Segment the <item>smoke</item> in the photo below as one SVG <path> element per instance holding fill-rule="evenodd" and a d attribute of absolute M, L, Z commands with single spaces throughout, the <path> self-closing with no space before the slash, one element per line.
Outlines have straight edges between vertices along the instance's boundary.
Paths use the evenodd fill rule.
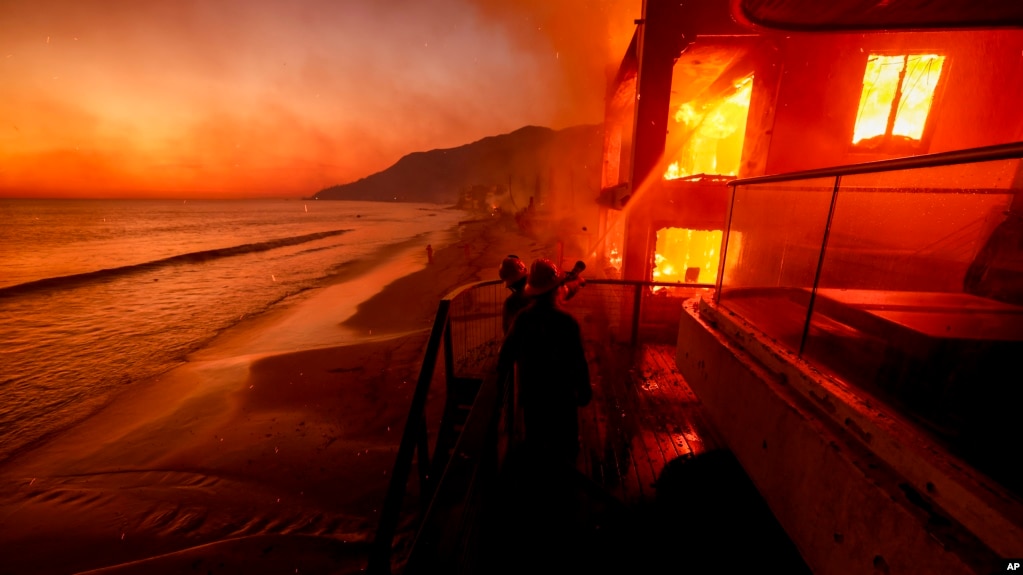
<path fill-rule="evenodd" d="M 410 152 L 457 146 L 533 124 L 557 128 L 601 122 L 607 77 L 624 56 L 641 0 L 523 0 L 346 1 L 304 0 L 288 3 L 265 0 L 182 1 L 173 3 L 104 0 L 98 5 L 70 0 L 16 0 L 6 3 L 0 29 L 5 48 L 0 54 L 1 147 L 6 157 L 0 168 L 0 195 L 37 189 L 94 195 L 98 191 L 165 190 L 169 193 L 304 194 L 378 172 Z"/>
<path fill-rule="evenodd" d="M 467 0 L 478 8 L 483 18 L 504 30 L 518 48 L 544 62 L 554 61 L 551 76 L 545 80 L 557 88 L 556 114 L 550 127 L 557 128 L 598 121 L 603 118 L 605 94 L 608 82 L 621 62 L 635 29 L 635 20 L 641 16 L 642 0 Z"/>
<path fill-rule="evenodd" d="M 481 20 L 503 31 L 515 49 L 531 56 L 536 63 L 535 69 L 554 94 L 553 113 L 548 126 L 557 129 L 586 124 L 602 124 L 607 86 L 619 66 L 635 30 L 635 21 L 642 14 L 642 0 L 467 0 L 479 10 Z M 544 229 L 535 230 L 539 238 L 549 242 L 556 240 L 560 244 L 561 256 L 565 262 L 577 260 L 592 261 L 594 233 L 597 228 L 597 205 L 595 201 L 599 191 L 600 136 L 590 139 L 591 146 L 597 146 L 589 152 L 577 146 L 569 146 L 582 155 L 570 160 L 561 158 L 551 164 L 559 167 L 542 178 L 541 186 L 546 192 L 541 208 L 546 214 Z M 523 208 L 525 202 L 516 194 L 516 208 Z"/>

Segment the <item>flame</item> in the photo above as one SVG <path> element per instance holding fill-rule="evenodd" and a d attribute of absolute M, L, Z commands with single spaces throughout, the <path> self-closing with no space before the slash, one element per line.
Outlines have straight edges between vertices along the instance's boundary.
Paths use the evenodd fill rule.
<path fill-rule="evenodd" d="M 652 276 L 653 281 L 664 282 L 713 283 L 717 280 L 722 230 L 698 230 L 668 227 L 658 230 L 656 234 L 656 243 Z"/>
<path fill-rule="evenodd" d="M 702 117 L 702 116 L 695 108 L 692 103 L 687 102 L 681 105 L 675 115 L 674 118 L 677 123 L 683 123 L 689 128 L 696 126 Z"/>
<path fill-rule="evenodd" d="M 872 138 L 889 138 L 899 136 L 916 141 L 921 139 L 933 100 L 934 92 L 943 67 L 944 57 L 936 54 L 925 54 L 886 56 L 871 53 L 868 58 L 863 80 L 863 87 L 852 142 L 856 145 Z"/>
<path fill-rule="evenodd" d="M 671 163 L 664 174 L 664 179 L 677 179 L 700 173 L 724 175 L 737 175 L 745 132 L 746 123 L 752 90 L 752 76 L 748 76 L 734 85 L 734 93 L 701 110 L 691 102 L 682 103 L 674 115 L 674 120 L 689 130 L 689 139 L 680 152 L 677 160 Z"/>
<path fill-rule="evenodd" d="M 609 256 L 608 260 L 610 265 L 617 269 L 620 269 L 622 265 L 622 256 L 617 246 L 613 242 L 609 251 Z"/>

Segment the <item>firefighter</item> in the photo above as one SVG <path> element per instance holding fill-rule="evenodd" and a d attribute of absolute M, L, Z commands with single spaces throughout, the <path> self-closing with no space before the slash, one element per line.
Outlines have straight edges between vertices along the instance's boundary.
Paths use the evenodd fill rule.
<path fill-rule="evenodd" d="M 551 260 L 543 258 L 534 261 L 530 268 L 523 293 L 534 301 L 519 312 L 509 330 L 499 353 L 498 367 L 499 373 L 509 373 L 515 366 L 518 383 L 518 400 L 522 413 L 524 429 L 524 446 L 531 455 L 550 462 L 565 463 L 573 467 L 579 452 L 578 408 L 589 403 L 593 394 L 579 323 L 572 315 L 560 309 L 558 293 L 565 276 Z"/>
<path fill-rule="evenodd" d="M 495 507 L 494 536 L 504 551 L 520 547 L 537 552 L 505 554 L 511 572 L 535 572 L 538 568 L 534 558 L 545 557 L 539 567 L 545 572 L 571 572 L 572 554 L 565 551 L 576 543 L 565 535 L 584 532 L 578 520 L 584 514 L 579 493 L 595 494 L 594 483 L 575 468 L 580 449 L 578 408 L 588 404 L 593 396 L 579 322 L 559 306 L 565 275 L 550 259 L 536 259 L 530 267 L 523 293 L 533 301 L 515 317 L 501 347 L 497 367 L 502 382 L 514 368 L 518 412 L 514 424 L 516 438 L 523 437 L 510 446 L 497 481 L 498 503 Z M 566 561 L 565 565 L 550 563 L 550 557 L 560 557 Z"/>
<path fill-rule="evenodd" d="M 511 292 L 504 301 L 502 318 L 503 332 L 507 334 L 513 320 L 519 311 L 531 302 L 524 292 L 528 273 L 526 265 L 518 256 L 513 254 L 508 256 L 503 260 L 499 269 L 499 277 Z"/>

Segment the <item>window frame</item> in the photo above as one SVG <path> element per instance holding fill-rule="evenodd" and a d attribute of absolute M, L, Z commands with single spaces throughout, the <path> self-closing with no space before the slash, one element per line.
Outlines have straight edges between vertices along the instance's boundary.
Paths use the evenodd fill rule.
<path fill-rule="evenodd" d="M 859 81 L 860 90 L 856 99 L 848 141 L 851 152 L 866 154 L 904 155 L 925 153 L 929 148 L 936 122 L 935 118 L 936 112 L 940 107 L 944 88 L 948 80 L 952 59 L 946 50 L 932 49 L 865 49 L 860 68 Z M 859 116 L 859 108 L 863 93 L 863 80 L 871 56 L 881 56 L 885 57 L 900 56 L 907 57 L 932 54 L 943 57 L 942 68 L 932 93 L 931 102 L 920 138 L 915 140 L 894 141 L 893 134 L 887 131 L 881 138 L 880 143 L 872 146 L 864 143 L 869 140 L 864 140 L 859 143 L 851 142 Z M 893 100 L 891 106 L 894 107 L 898 104 Z"/>

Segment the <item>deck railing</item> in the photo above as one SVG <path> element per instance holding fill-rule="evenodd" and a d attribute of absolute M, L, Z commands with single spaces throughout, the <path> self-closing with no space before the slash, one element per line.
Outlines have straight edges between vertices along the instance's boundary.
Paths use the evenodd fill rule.
<path fill-rule="evenodd" d="M 496 359 L 503 336 L 501 316 L 503 302 L 508 292 L 499 280 L 472 283 L 456 289 L 440 301 L 381 513 L 368 567 L 371 573 L 390 574 L 397 555 L 404 573 L 435 572 L 472 573 L 474 536 L 477 532 L 479 512 L 513 435 L 511 412 L 512 386 L 496 377 Z M 683 301 L 699 294 L 711 295 L 713 285 L 610 280 L 591 280 L 562 307 L 577 317 L 587 338 L 599 337 L 627 345 L 650 341 L 675 342 Z M 436 375 L 436 363 L 443 352 L 444 410 L 429 409 L 428 402 Z M 410 549 L 399 555 L 394 552 L 395 535 L 404 518 L 408 520 L 402 529 L 417 532 Z M 471 408 L 455 437 L 451 435 L 455 410 L 468 391 Z M 418 495 L 419 505 L 406 505 L 406 496 L 412 490 Z M 436 439 L 431 461 L 430 436 Z M 411 481 L 414 466 L 416 481 Z"/>
<path fill-rule="evenodd" d="M 990 447 L 1013 435 L 1014 408 L 1023 398 L 1015 371 L 1023 345 L 1023 257 L 1018 239 L 1023 229 L 1023 142 L 733 181 L 716 305 L 738 316 L 817 369 L 852 384 L 883 401 L 905 417 L 927 428 L 963 458 L 1018 492 L 1023 490 L 1023 475 L 1007 468 L 1002 450 Z"/>

